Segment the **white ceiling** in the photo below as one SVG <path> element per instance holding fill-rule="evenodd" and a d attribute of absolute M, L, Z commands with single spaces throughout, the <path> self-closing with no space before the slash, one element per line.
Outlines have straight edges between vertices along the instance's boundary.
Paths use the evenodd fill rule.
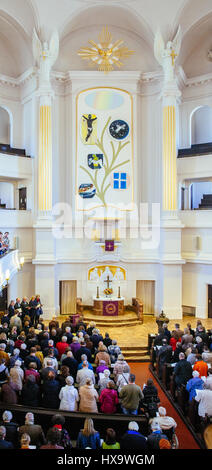
<path fill-rule="evenodd" d="M 60 35 L 60 54 L 54 68 L 58 71 L 89 69 L 88 65 L 77 56 L 77 50 L 82 46 L 86 45 L 89 39 L 96 39 L 103 26 L 107 25 L 113 35 L 114 39 L 123 38 L 128 47 L 135 50 L 135 54 L 126 61 L 125 70 L 140 70 L 144 72 L 158 70 L 158 65 L 154 59 L 153 48 L 154 34 L 159 26 L 166 41 L 173 36 L 179 23 L 182 25 L 183 39 L 181 53 L 178 59 L 178 65 L 182 65 L 188 77 L 204 74 L 212 71 L 212 63 L 207 60 L 207 50 L 212 47 L 212 0 L 206 0 L 69 0 L 0 0 L 0 74 L 16 77 L 33 65 L 33 61 L 31 45 L 32 32 L 34 25 L 39 31 L 44 31 L 47 39 L 53 29 L 57 28 Z"/>

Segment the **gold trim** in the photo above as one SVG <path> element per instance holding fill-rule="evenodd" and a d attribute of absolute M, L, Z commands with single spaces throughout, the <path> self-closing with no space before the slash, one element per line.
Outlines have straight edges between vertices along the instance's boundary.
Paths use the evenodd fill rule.
<path fill-rule="evenodd" d="M 76 177 L 75 186 L 75 196 L 76 202 L 75 200 L 76 211 L 81 212 L 87 212 L 97 208 L 104 207 L 104 205 L 102 204 L 93 207 L 89 209 L 79 209 L 76 203 L 78 199 L 77 197 L 78 195 L 77 187 L 78 177 L 78 101 L 81 94 L 91 90 L 107 89 L 112 90 L 117 90 L 125 93 L 129 95 L 131 102 L 131 132 L 132 140 L 131 138 L 132 166 L 132 199 L 131 204 L 134 204 L 134 138 L 133 115 L 133 97 L 131 93 L 126 90 L 117 87 L 103 86 L 98 87 L 93 87 L 82 90 L 77 94 L 76 99 L 76 158 L 75 162 L 76 166 L 75 171 L 75 179 Z M 111 207 L 119 210 L 122 212 L 130 212 L 134 209 L 121 209 L 115 205 L 111 204 L 107 204 L 107 208 Z"/>
<path fill-rule="evenodd" d="M 126 272 L 125 268 L 121 267 L 122 266 L 110 265 L 100 265 L 98 266 L 93 266 L 93 267 L 89 269 L 88 274 L 88 280 L 90 280 L 90 275 L 93 270 L 96 269 L 98 270 L 98 274 L 100 277 L 101 273 L 100 269 L 101 270 L 102 270 L 104 274 L 106 267 L 110 267 L 109 268 L 113 275 L 114 276 L 117 270 L 117 268 L 119 268 L 121 272 L 122 272 L 124 276 L 124 280 L 126 280 Z"/>
<path fill-rule="evenodd" d="M 163 109 L 163 209 L 170 211 L 177 209 L 177 176 L 176 161 L 177 157 L 176 144 L 176 119 L 175 106 L 165 106 Z"/>

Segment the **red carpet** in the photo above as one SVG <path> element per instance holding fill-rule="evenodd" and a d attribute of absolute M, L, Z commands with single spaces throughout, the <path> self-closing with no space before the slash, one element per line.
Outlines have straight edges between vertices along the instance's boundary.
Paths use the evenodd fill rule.
<path fill-rule="evenodd" d="M 149 363 L 130 363 L 131 372 L 136 375 L 136 383 L 143 388 L 143 384 L 146 383 L 148 378 L 153 378 L 154 383 L 158 390 L 158 394 L 161 401 L 161 406 L 165 407 L 167 411 L 167 415 L 173 417 L 177 424 L 176 432 L 179 442 L 179 449 L 201 449 L 198 445 L 180 417 L 156 381 L 149 370 Z"/>

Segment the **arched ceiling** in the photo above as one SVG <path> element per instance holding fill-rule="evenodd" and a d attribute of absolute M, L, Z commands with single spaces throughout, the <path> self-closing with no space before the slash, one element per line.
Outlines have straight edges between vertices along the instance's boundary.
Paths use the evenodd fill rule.
<path fill-rule="evenodd" d="M 211 63 L 207 58 L 207 50 L 212 48 L 212 5 L 211 0 L 10 0 L 0 0 L 0 74 L 16 77 L 33 65 L 32 46 L 31 46 L 33 26 L 39 31 L 45 29 L 49 32 L 57 27 L 60 37 L 60 54 L 54 68 L 59 71 L 89 69 L 88 65 L 77 56 L 78 49 L 87 44 L 89 39 L 97 39 L 102 27 L 107 25 L 112 34 L 114 39 L 122 38 L 128 47 L 137 52 L 126 61 L 125 70 L 132 70 L 151 71 L 161 69 L 154 58 L 153 50 L 154 34 L 159 26 L 165 41 L 173 37 L 179 23 L 182 27 L 183 37 L 181 52 L 178 61 L 178 65 L 182 65 L 188 77 L 211 72 Z"/>

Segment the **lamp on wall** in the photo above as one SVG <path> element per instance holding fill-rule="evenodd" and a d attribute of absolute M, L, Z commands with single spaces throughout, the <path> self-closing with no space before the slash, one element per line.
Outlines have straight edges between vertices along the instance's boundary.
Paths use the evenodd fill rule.
<path fill-rule="evenodd" d="M 10 273 L 9 269 L 7 269 L 5 275 L 6 283 L 7 285 L 10 279 Z"/>
<path fill-rule="evenodd" d="M 20 261 L 21 268 L 23 268 L 24 262 L 25 260 L 23 256 L 22 258 L 21 256 Z"/>

